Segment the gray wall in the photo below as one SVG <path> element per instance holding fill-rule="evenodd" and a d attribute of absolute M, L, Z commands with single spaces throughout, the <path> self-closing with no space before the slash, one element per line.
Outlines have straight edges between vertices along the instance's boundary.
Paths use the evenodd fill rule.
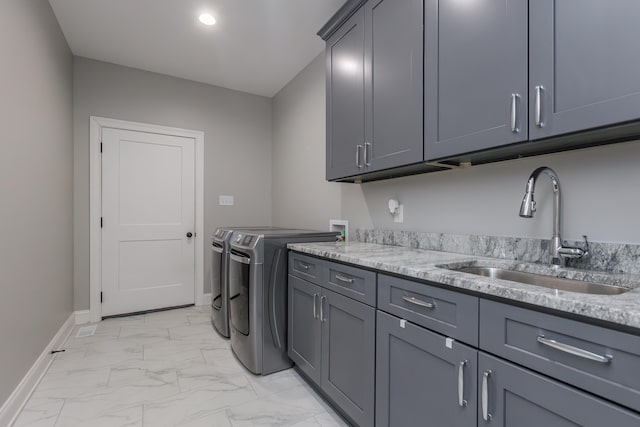
<path fill-rule="evenodd" d="M 74 252 L 75 265 L 74 272 L 75 306 L 77 310 L 89 308 L 89 116 L 97 116 L 205 131 L 205 232 L 207 241 L 217 226 L 238 224 L 247 225 L 271 225 L 271 172 L 272 134 L 271 99 L 84 58 L 74 58 Z M 218 198 L 222 194 L 235 196 L 235 206 L 218 206 Z M 210 267 L 205 261 L 205 292 L 209 292 Z M 240 180 L 230 180 L 230 173 L 241 172 Z M 205 245 L 205 260 L 208 259 L 208 245 Z"/>
<path fill-rule="evenodd" d="M 2 240 L 0 247 L 0 355 L 0 407 L 73 311 L 72 272 L 73 268 L 72 245 L 72 56 L 48 2 L 44 0 L 3 0 L 0 4 L 0 55 L 3 59 L 0 68 L 1 93 L 0 100 L 0 127 L 4 135 L 0 147 L 0 233 Z"/>
<path fill-rule="evenodd" d="M 325 94 L 324 64 L 325 57 L 323 53 L 316 58 L 275 96 L 273 102 L 273 218 L 275 226 L 294 227 L 324 230 L 328 229 L 330 219 L 340 219 L 341 211 L 341 187 L 346 184 L 330 183 L 324 180 L 325 172 Z"/>
<path fill-rule="evenodd" d="M 560 177 L 564 196 L 564 238 L 579 241 L 584 233 L 593 241 L 640 244 L 640 200 L 637 196 L 640 171 L 636 163 L 640 156 L 640 142 L 630 142 L 467 168 L 360 184 L 323 184 L 325 159 L 324 153 L 325 123 L 324 96 L 318 95 L 325 78 L 322 60 L 317 58 L 276 97 L 274 104 L 274 223 L 279 224 L 294 221 L 303 226 L 321 226 L 324 218 L 339 216 L 350 221 L 351 238 L 356 228 L 380 228 L 464 234 L 480 234 L 518 237 L 549 238 L 551 234 L 552 212 L 551 187 L 546 177 L 542 177 L 536 189 L 538 211 L 534 219 L 520 219 L 518 212 L 527 178 L 536 167 L 544 165 L 554 168 Z M 387 208 L 389 198 L 397 198 L 404 206 L 404 224 L 395 224 Z M 316 194 L 317 198 L 307 196 L 306 187 Z"/>
<path fill-rule="evenodd" d="M 640 201 L 637 196 L 640 173 L 636 160 L 640 157 L 640 145 L 637 141 L 472 167 L 467 169 L 448 171 L 362 184 L 357 191 L 363 202 L 351 207 L 342 213 L 358 227 L 370 227 L 464 234 L 478 234 L 521 237 L 548 238 L 552 235 L 552 195 L 550 182 L 544 175 L 540 178 L 535 191 L 538 211 L 533 219 L 519 218 L 518 213 L 528 176 L 538 166 L 549 166 L 558 173 L 562 184 L 564 228 L 563 238 L 578 241 L 584 233 L 593 241 L 640 244 Z M 395 224 L 387 209 L 387 202 L 390 197 L 397 198 L 404 206 L 404 224 Z"/>

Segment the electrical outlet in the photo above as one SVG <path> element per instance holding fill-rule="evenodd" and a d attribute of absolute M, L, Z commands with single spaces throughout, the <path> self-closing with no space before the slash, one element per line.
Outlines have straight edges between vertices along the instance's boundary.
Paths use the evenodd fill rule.
<path fill-rule="evenodd" d="M 230 195 L 220 195 L 219 198 L 219 205 L 224 206 L 233 206 L 234 204 L 234 196 Z"/>
<path fill-rule="evenodd" d="M 401 204 L 400 204 L 397 209 L 396 213 L 394 216 L 394 223 L 403 223 L 403 210 L 404 206 Z"/>

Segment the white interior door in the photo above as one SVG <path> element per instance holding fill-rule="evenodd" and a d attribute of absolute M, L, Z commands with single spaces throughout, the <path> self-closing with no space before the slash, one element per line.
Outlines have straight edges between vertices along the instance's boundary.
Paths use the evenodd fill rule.
<path fill-rule="evenodd" d="M 107 128 L 102 128 L 102 135 L 102 252 L 101 274 L 102 316 L 121 314 L 194 303 L 195 238 L 187 235 L 195 233 L 195 166 L 194 139 L 150 133 Z"/>

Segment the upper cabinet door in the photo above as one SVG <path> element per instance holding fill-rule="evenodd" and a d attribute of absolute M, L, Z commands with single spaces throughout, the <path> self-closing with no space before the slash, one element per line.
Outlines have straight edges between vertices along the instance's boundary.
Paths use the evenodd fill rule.
<path fill-rule="evenodd" d="M 528 0 L 483 0 L 465 1 L 443 0 L 425 0 L 425 159 L 434 160 L 527 140 L 528 113 L 527 109 L 528 25 Z"/>
<path fill-rule="evenodd" d="M 640 2 L 636 0 L 537 0 L 530 2 L 530 107 L 532 111 L 530 122 L 530 139 L 536 139 L 604 126 L 640 118 L 640 24 Z"/>
<path fill-rule="evenodd" d="M 327 65 L 327 179 L 334 179 L 357 174 L 364 166 L 365 113 L 364 84 L 364 10 L 360 8 L 327 42 L 326 58 Z"/>
<path fill-rule="evenodd" d="M 366 112 L 365 165 L 369 172 L 423 161 L 423 8 L 423 0 L 370 0 L 364 5 L 365 17 L 365 104 Z"/>

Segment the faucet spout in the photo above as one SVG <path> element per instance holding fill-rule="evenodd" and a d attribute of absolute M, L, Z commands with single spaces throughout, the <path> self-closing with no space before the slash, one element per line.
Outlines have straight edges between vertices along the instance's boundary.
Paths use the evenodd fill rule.
<path fill-rule="evenodd" d="M 578 258 L 584 256 L 587 252 L 579 248 L 564 247 L 561 235 L 561 191 L 560 182 L 558 176 L 554 170 L 548 167 L 539 167 L 532 172 L 526 184 L 525 194 L 520 207 L 520 216 L 524 218 L 533 218 L 536 208 L 536 204 L 534 198 L 534 192 L 538 177 L 542 174 L 546 175 L 551 181 L 553 193 L 553 232 L 550 242 L 550 262 L 554 265 L 564 265 L 564 258 Z"/>

